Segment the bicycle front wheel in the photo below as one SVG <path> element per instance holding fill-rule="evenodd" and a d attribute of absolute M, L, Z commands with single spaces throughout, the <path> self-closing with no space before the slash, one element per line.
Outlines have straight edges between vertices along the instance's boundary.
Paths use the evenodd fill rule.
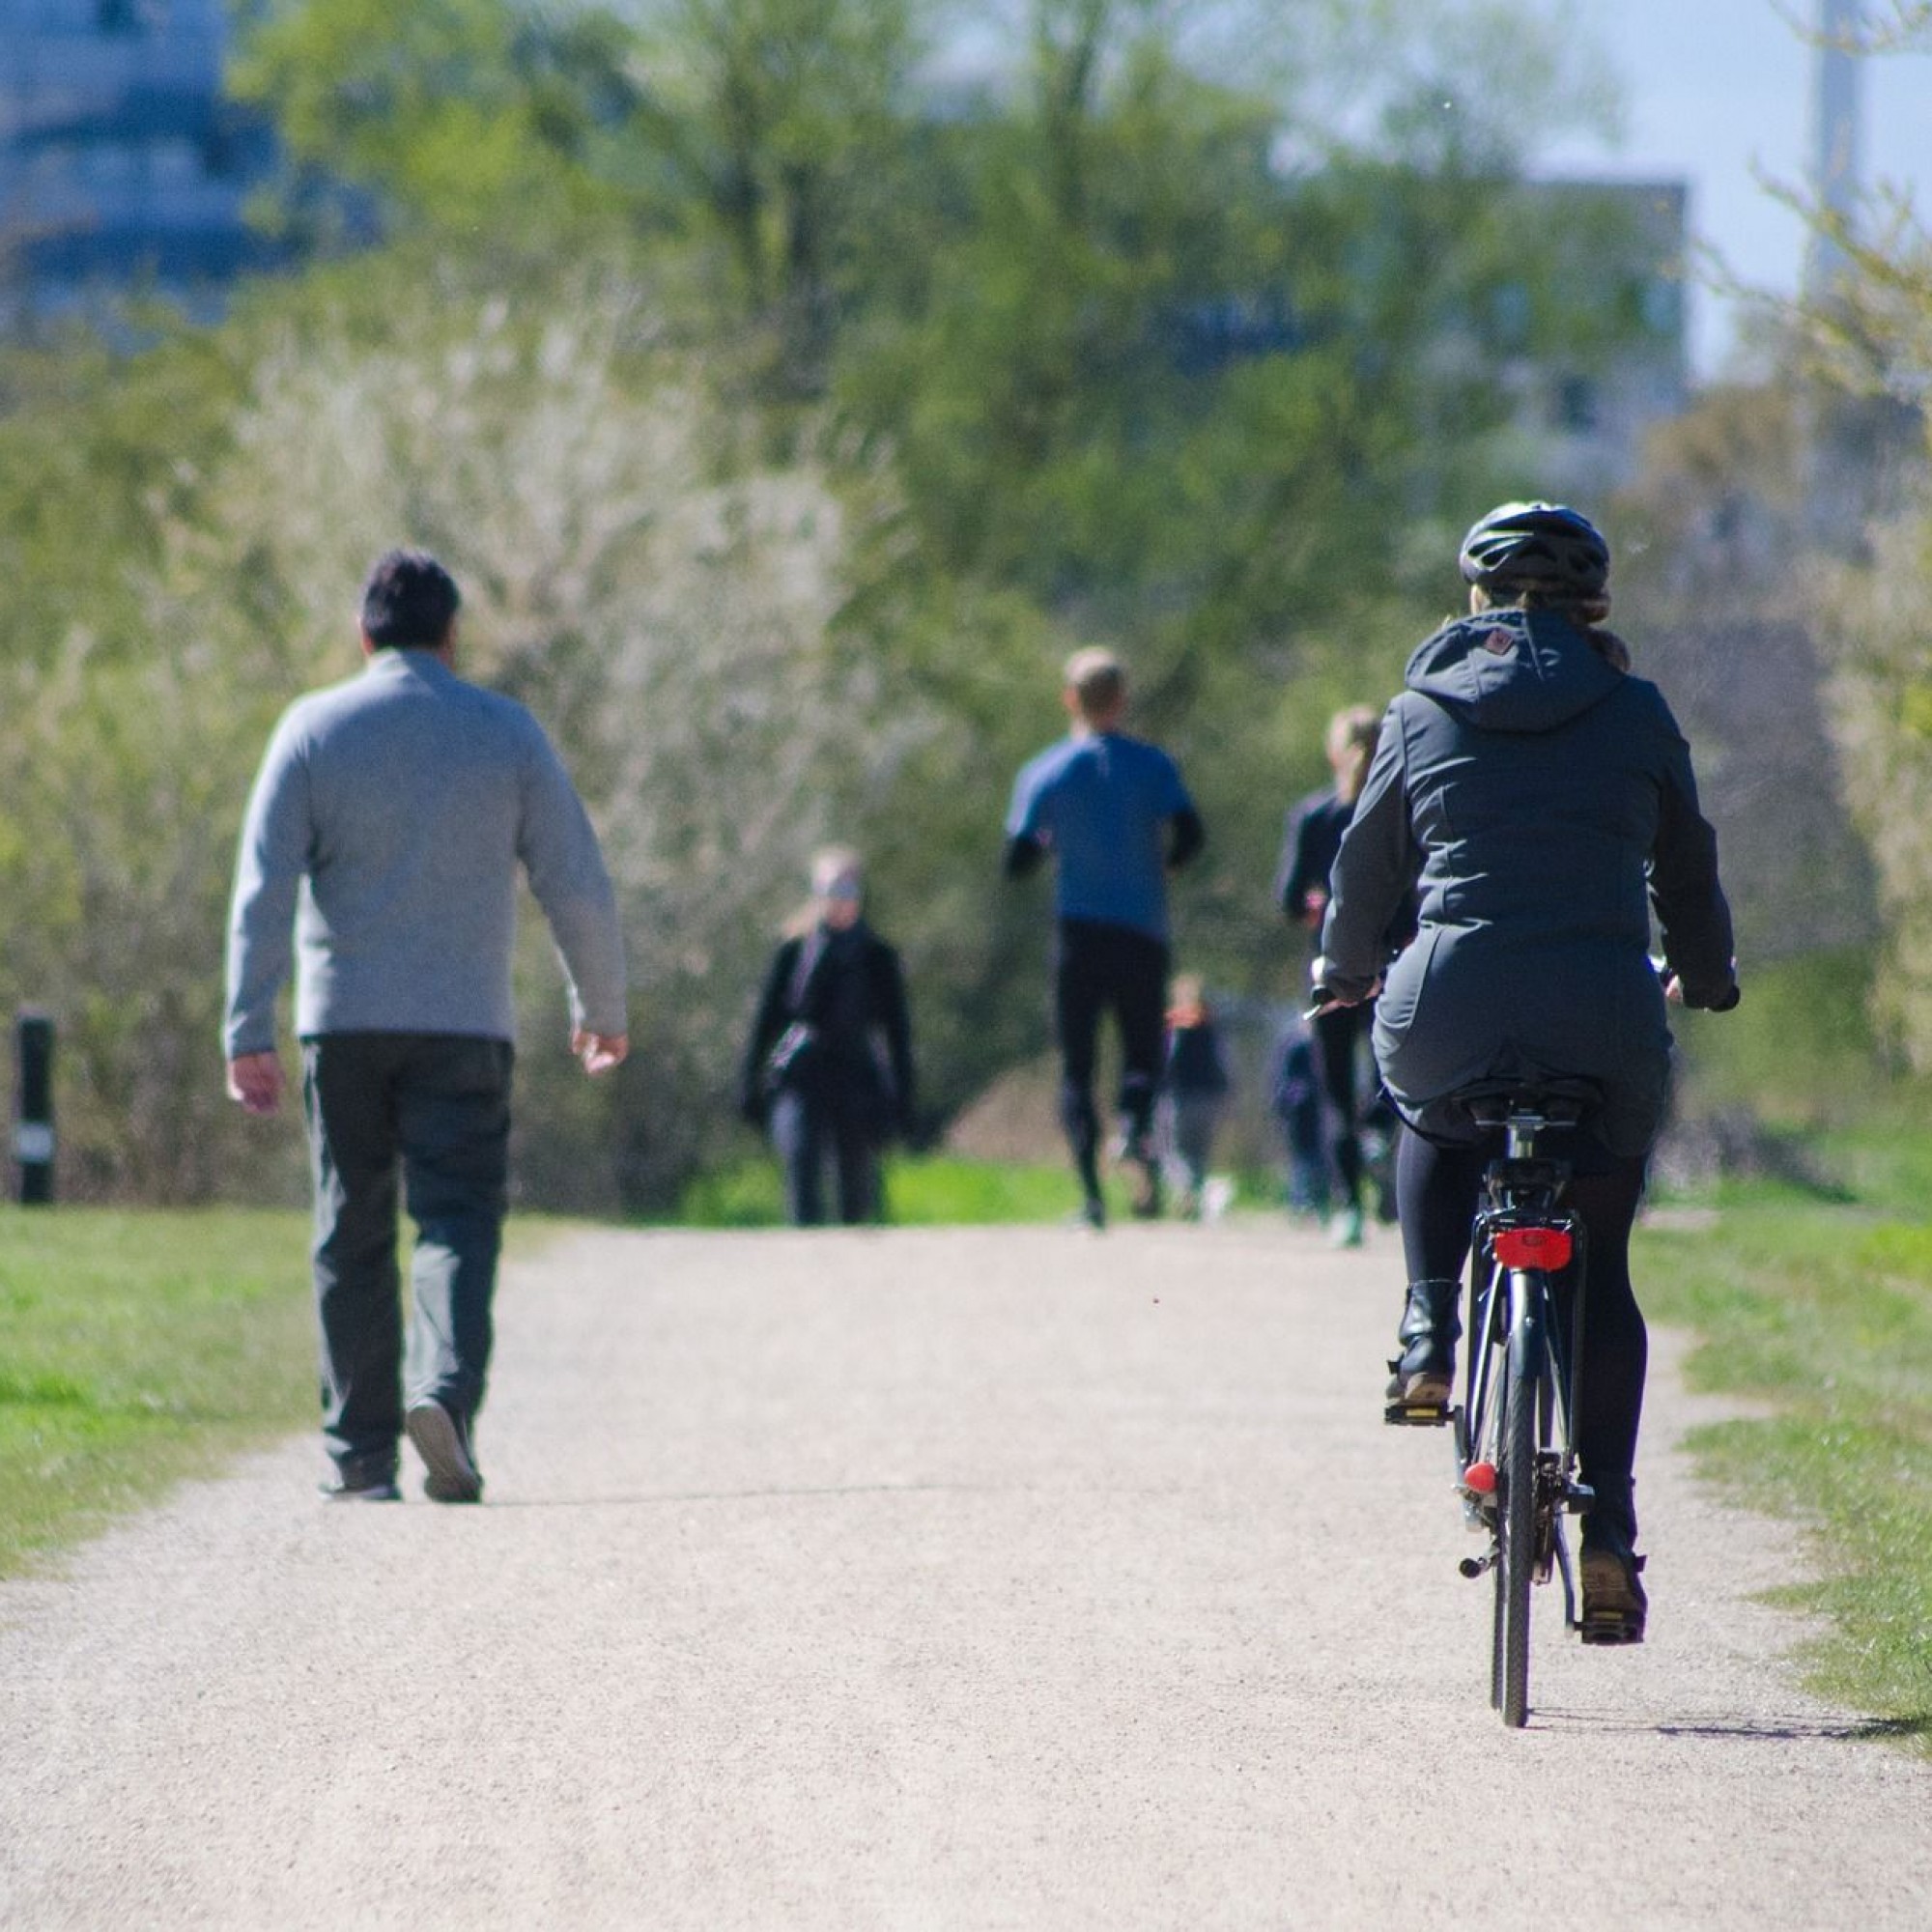
<path fill-rule="evenodd" d="M 1494 1700 L 1506 1726 L 1521 1727 L 1527 1719 L 1531 1590 L 1536 1569 L 1537 1415 L 1541 1377 L 1525 1378 L 1517 1362 L 1510 1361 L 1505 1372 L 1498 1481 L 1498 1560 L 1495 1565 Z"/>

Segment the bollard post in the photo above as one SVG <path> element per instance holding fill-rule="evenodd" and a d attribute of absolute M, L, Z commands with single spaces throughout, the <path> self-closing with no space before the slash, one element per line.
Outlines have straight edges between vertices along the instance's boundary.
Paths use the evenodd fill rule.
<path fill-rule="evenodd" d="M 17 1199 L 21 1205 L 52 1204 L 55 1144 L 52 1069 L 54 1031 L 51 1015 L 32 1009 L 21 1009 L 17 1021 L 17 1078 L 14 1151 L 18 1173 Z"/>

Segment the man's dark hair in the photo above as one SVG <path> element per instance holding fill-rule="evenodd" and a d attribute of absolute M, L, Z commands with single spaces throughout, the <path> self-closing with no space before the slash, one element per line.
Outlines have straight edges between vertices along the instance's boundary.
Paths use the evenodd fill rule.
<path fill-rule="evenodd" d="M 381 557 L 370 572 L 363 593 L 361 628 L 371 642 L 379 647 L 434 648 L 443 644 L 461 602 L 460 593 L 452 577 L 435 557 L 421 551 L 394 550 Z"/>

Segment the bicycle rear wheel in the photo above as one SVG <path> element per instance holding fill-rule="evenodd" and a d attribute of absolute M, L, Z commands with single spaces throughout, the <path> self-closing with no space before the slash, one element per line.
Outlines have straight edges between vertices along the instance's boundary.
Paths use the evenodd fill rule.
<path fill-rule="evenodd" d="M 1520 1364 L 1512 1359 L 1505 1368 L 1498 1483 L 1498 1560 L 1495 1566 L 1495 1611 L 1492 1700 L 1507 1726 L 1521 1727 L 1527 1719 L 1531 1590 L 1536 1569 L 1537 1421 L 1541 1377 L 1524 1378 Z"/>

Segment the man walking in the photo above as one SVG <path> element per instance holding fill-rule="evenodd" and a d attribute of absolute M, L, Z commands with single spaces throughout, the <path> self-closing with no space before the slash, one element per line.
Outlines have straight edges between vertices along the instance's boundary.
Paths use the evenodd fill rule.
<path fill-rule="evenodd" d="M 1097 1168 L 1098 1125 L 1093 1092 L 1098 1034 L 1103 1012 L 1114 1012 L 1122 1051 L 1121 1156 L 1138 1169 L 1133 1210 L 1148 1218 L 1160 1212 L 1159 1175 L 1152 1126 L 1163 1055 L 1168 937 L 1165 873 L 1190 861 L 1205 843 L 1205 830 L 1174 761 L 1163 750 L 1122 732 L 1128 689 L 1123 668 L 1111 652 L 1094 647 L 1075 653 L 1065 668 L 1063 702 L 1073 724 L 1069 735 L 1030 761 L 1016 778 L 1006 827 L 1005 871 L 1009 878 L 1025 877 L 1051 852 L 1056 862 L 1055 1016 L 1063 1064 L 1061 1113 L 1083 1190 L 1082 1217 L 1097 1230 L 1106 1219 Z"/>
<path fill-rule="evenodd" d="M 396 550 L 375 564 L 361 610 L 362 674 L 299 699 L 280 720 L 254 785 L 240 846 L 229 934 L 226 1041 L 229 1093 L 252 1115 L 275 1112 L 285 1084 L 275 1046 L 274 1000 L 298 952 L 296 1014 L 315 1192 L 314 1275 L 320 1317 L 324 1438 L 336 1474 L 325 1492 L 340 1499 L 397 1500 L 398 1442 L 405 1426 L 428 1471 L 424 1492 L 437 1502 L 477 1502 L 483 1490 L 470 1440 L 489 1368 L 496 1266 L 505 1208 L 513 1021 L 511 961 L 520 867 L 546 915 L 568 979 L 574 1052 L 592 1075 L 619 1065 L 628 1052 L 622 945 L 611 889 L 595 837 L 569 778 L 535 720 L 517 702 L 466 682 L 454 671 L 459 589 L 442 565 L 425 554 Z M 398 1174 L 415 1229 L 405 1409 L 404 1350 L 396 1252 Z"/>

